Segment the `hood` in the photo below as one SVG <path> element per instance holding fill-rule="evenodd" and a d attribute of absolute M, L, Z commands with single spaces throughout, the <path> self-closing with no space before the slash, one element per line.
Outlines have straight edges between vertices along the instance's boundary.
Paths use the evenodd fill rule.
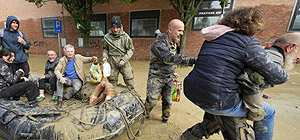
<path fill-rule="evenodd" d="M 226 33 L 234 30 L 233 28 L 223 25 L 216 25 L 208 27 L 202 29 L 201 32 L 201 33 L 206 40 L 209 41 L 216 39 Z"/>
<path fill-rule="evenodd" d="M 15 16 L 8 16 L 6 22 L 6 28 L 4 29 L 9 29 L 12 21 L 14 20 L 17 21 L 17 22 L 19 25 L 17 29 L 18 30 L 20 26 L 19 21 Z"/>
<path fill-rule="evenodd" d="M 111 28 L 108 33 L 112 36 L 117 37 L 119 37 L 125 34 L 125 32 L 123 30 L 123 26 L 121 26 L 121 30 L 120 31 L 116 36 L 113 32 Z"/>

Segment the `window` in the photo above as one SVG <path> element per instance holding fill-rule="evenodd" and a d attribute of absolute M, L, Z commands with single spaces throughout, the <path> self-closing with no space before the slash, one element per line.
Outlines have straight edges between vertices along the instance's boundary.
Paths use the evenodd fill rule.
<path fill-rule="evenodd" d="M 44 38 L 56 38 L 58 37 L 58 33 L 55 33 L 54 30 L 54 20 L 55 20 L 59 19 L 57 17 L 54 17 L 50 18 L 42 18 L 41 20 L 43 35 Z"/>
<path fill-rule="evenodd" d="M 94 14 L 93 16 L 92 14 L 92 19 L 91 23 L 92 29 L 90 32 L 90 37 L 92 38 L 96 38 L 103 37 L 106 33 L 106 16 L 107 18 L 106 14 Z"/>
<path fill-rule="evenodd" d="M 286 30 L 291 31 L 300 31 L 300 1 L 298 0 L 297 1 L 297 2 L 295 6 L 294 5 L 293 14 L 291 16 L 290 21 L 288 27 L 288 29 Z"/>
<path fill-rule="evenodd" d="M 155 35 L 155 30 L 159 29 L 159 22 L 160 14 L 160 10 L 151 10 L 149 11 L 138 11 L 130 12 L 130 33 L 131 37 L 153 37 L 154 39 Z"/>
<path fill-rule="evenodd" d="M 193 31 L 201 30 L 203 28 L 210 26 L 215 25 L 219 19 L 221 14 L 222 8 L 220 5 L 220 4 L 219 0 L 205 0 L 207 1 L 203 1 L 199 7 L 199 8 L 198 12 L 193 19 L 191 29 Z M 225 13 L 232 10 L 234 0 L 229 0 L 230 5 L 229 3 L 225 9 Z"/>

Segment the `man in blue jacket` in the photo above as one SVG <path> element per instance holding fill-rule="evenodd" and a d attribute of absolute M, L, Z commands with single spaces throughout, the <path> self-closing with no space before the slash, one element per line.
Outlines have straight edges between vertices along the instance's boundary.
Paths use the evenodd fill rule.
<path fill-rule="evenodd" d="M 6 22 L 6 28 L 2 29 L 0 29 L 0 46 L 2 45 L 3 48 L 7 48 L 15 52 L 16 53 L 16 57 L 12 65 L 13 72 L 14 71 L 16 71 L 18 69 L 22 69 L 24 72 L 24 76 L 28 78 L 30 69 L 29 70 L 29 66 L 28 61 L 27 63 L 28 57 L 26 53 L 25 54 L 25 49 L 27 50 L 30 48 L 30 44 L 26 38 L 24 33 L 18 30 L 20 26 L 19 21 L 15 16 L 8 16 Z"/>

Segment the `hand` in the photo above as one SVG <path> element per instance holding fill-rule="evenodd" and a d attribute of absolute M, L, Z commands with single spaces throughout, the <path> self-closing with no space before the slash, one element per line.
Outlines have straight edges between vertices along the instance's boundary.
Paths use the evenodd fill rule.
<path fill-rule="evenodd" d="M 66 78 L 62 77 L 59 79 L 62 84 L 63 84 L 67 83 Z"/>
<path fill-rule="evenodd" d="M 38 79 L 45 79 L 45 75 L 43 75 Z"/>
<path fill-rule="evenodd" d="M 23 79 L 25 81 L 29 81 L 29 79 L 25 77 L 21 77 L 20 79 L 22 80 Z"/>
<path fill-rule="evenodd" d="M 98 62 L 98 58 L 96 56 L 92 56 L 93 61 Z"/>
<path fill-rule="evenodd" d="M 121 66 L 125 65 L 126 62 L 124 60 L 120 60 L 119 66 Z"/>
<path fill-rule="evenodd" d="M 180 76 L 176 73 L 174 73 L 173 75 L 177 80 L 179 77 Z"/>
<path fill-rule="evenodd" d="M 103 62 L 107 62 L 107 58 L 103 58 L 102 60 Z"/>
<path fill-rule="evenodd" d="M 19 35 L 18 37 L 18 42 L 24 45 L 26 45 L 26 43 L 23 38 L 22 39 Z"/>
<path fill-rule="evenodd" d="M 24 75 L 25 71 L 24 73 L 23 69 L 19 69 L 16 71 L 19 71 L 23 73 Z"/>

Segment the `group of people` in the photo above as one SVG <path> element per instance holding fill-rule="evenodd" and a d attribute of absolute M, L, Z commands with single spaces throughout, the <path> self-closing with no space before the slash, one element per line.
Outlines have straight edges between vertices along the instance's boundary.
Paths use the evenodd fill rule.
<path fill-rule="evenodd" d="M 146 118 L 150 118 L 150 112 L 157 103 L 158 95 L 162 95 L 162 123 L 168 123 L 172 101 L 173 78 L 180 76 L 175 73 L 176 65 L 195 66 L 184 80 L 184 94 L 193 103 L 205 111 L 203 122 L 196 124 L 182 133 L 180 139 L 185 140 L 198 140 L 221 131 L 225 139 L 248 139 L 267 140 L 272 139 L 274 125 L 275 111 L 268 103 L 263 102 L 261 93 L 263 89 L 284 83 L 290 78 L 288 72 L 293 66 L 294 59 L 298 58 L 297 53 L 300 43 L 300 33 L 288 33 L 278 38 L 271 47 L 262 47 L 254 36 L 263 30 L 263 18 L 258 10 L 254 8 L 243 8 L 229 12 L 213 26 L 202 29 L 201 33 L 205 39 L 197 57 L 180 55 L 180 48 L 179 43 L 184 30 L 184 23 L 178 19 L 174 19 L 169 22 L 166 33 L 159 33 L 150 47 L 150 58 L 145 105 L 145 112 Z M 63 100 L 70 99 L 73 95 L 78 93 L 86 81 L 83 63 L 96 61 L 97 57 L 85 57 L 75 53 L 75 47 L 69 44 L 64 47 L 65 56 L 58 58 L 54 50 L 47 51 L 48 57 L 44 75 L 40 76 L 38 93 L 33 82 L 28 81 L 29 67 L 24 49 L 29 49 L 30 45 L 23 33 L 18 31 L 19 22 L 14 16 L 9 16 L 0 43 L 3 47 L 1 52 L 0 69 L 0 98 L 16 98 L 25 93 L 30 105 L 36 106 L 38 101 L 45 99 L 44 93 L 45 83 L 49 82 L 51 86 L 52 101 L 57 101 L 58 107 L 62 107 Z M 97 91 L 106 88 L 106 94 L 111 94 L 118 81 L 118 76 L 120 72 L 128 89 L 134 91 L 134 79 L 132 67 L 129 62 L 134 50 L 132 39 L 123 31 L 120 16 L 112 16 L 111 28 L 103 39 L 103 62 L 109 62 L 111 69 L 111 74 L 108 78 L 109 82 L 101 83 L 97 86 Z M 104 96 L 97 93 L 91 94 L 91 101 Z M 72 86 L 71 90 L 63 94 L 64 86 Z M 254 121 L 253 128 L 248 124 L 247 120 Z"/>

